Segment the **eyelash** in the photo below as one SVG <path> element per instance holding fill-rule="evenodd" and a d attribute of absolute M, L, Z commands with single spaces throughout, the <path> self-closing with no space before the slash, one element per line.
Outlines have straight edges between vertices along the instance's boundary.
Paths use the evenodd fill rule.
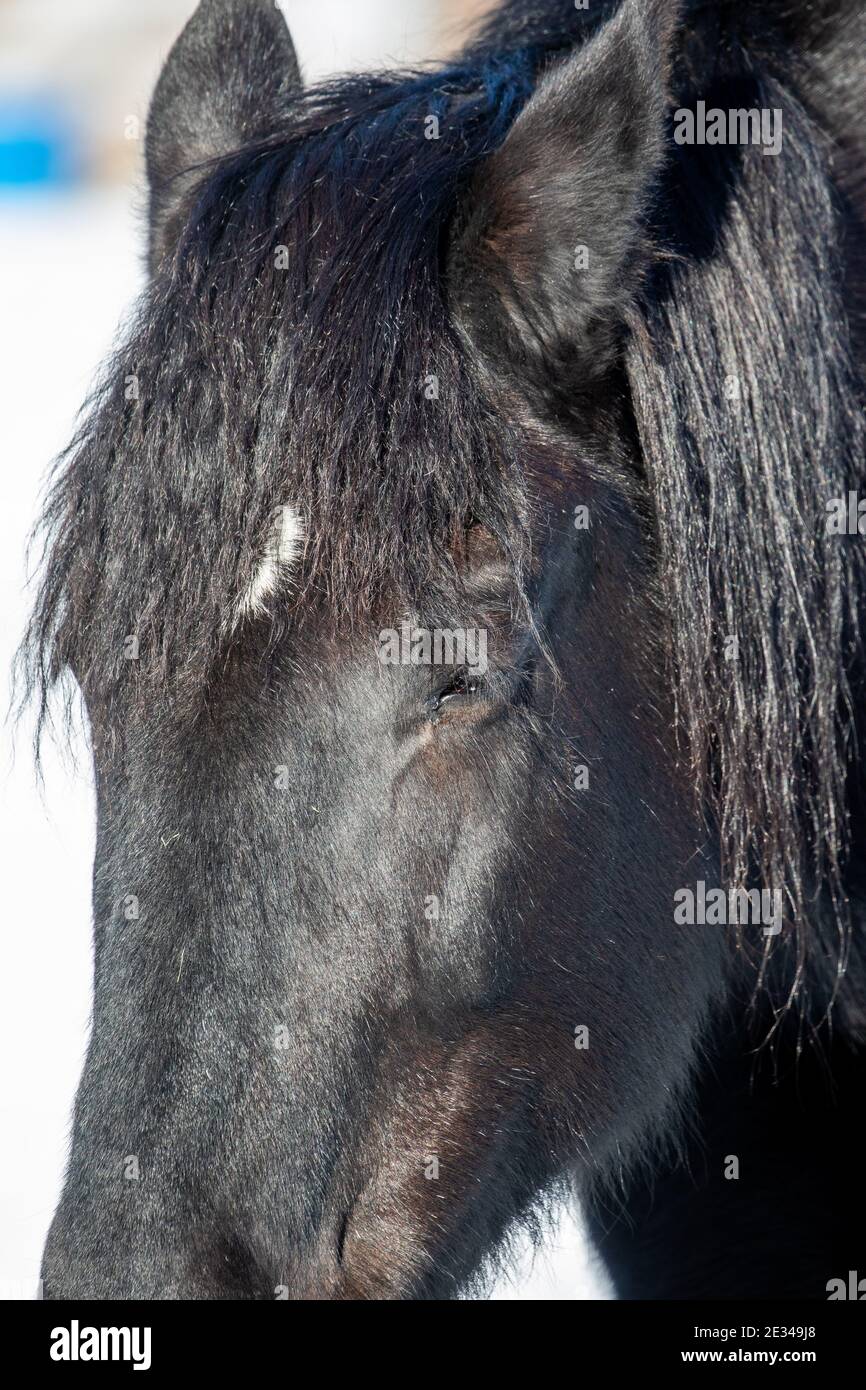
<path fill-rule="evenodd" d="M 452 676 L 450 680 L 427 700 L 427 709 L 431 716 L 437 714 L 449 701 L 472 697 L 477 693 L 481 685 L 481 680 L 464 670 L 459 670 Z"/>

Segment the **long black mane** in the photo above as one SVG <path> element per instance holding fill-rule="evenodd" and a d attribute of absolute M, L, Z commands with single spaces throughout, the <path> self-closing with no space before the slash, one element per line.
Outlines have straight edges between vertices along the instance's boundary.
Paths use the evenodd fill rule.
<path fill-rule="evenodd" d="M 125 700 L 171 700 L 188 709 L 203 699 L 237 633 L 237 604 L 261 559 L 275 507 L 295 505 L 309 523 L 301 584 L 347 622 L 391 592 L 416 605 L 430 587 L 452 584 L 454 539 L 474 520 L 486 525 L 521 574 L 527 562 L 527 506 L 516 437 L 485 396 L 450 310 L 445 272 L 448 241 L 473 169 L 502 142 L 545 65 L 590 33 L 616 7 L 517 3 L 504 6 L 458 62 L 426 72 L 345 79 L 288 98 L 279 128 L 202 171 L 174 256 L 154 278 L 57 475 L 43 517 L 50 547 L 25 651 L 29 683 L 43 703 L 62 669 L 71 667 L 105 731 L 122 722 Z M 830 141 L 788 40 L 789 6 L 761 6 L 761 17 L 737 18 L 738 7 L 697 5 L 676 73 L 676 101 L 781 109 L 786 137 L 778 159 L 755 148 L 672 153 L 647 230 L 656 254 L 628 327 L 624 354 L 645 470 L 639 481 L 664 604 L 658 620 L 670 658 L 684 743 L 700 795 L 713 805 L 730 877 L 781 886 L 828 993 L 845 952 L 836 935 L 845 912 L 828 913 L 827 941 L 808 906 L 820 892 L 842 904 L 864 583 L 860 538 L 827 535 L 826 504 L 862 484 L 862 396 L 846 331 L 841 245 L 843 212 L 831 165 Z M 141 657 L 128 662 L 123 643 L 133 635 Z"/>
<path fill-rule="evenodd" d="M 766 158 L 759 149 L 690 151 L 668 171 L 668 240 L 673 259 L 662 263 L 633 323 L 627 358 L 664 580 L 664 598 L 680 718 L 699 784 L 713 788 L 727 873 L 738 882 L 752 877 L 784 889 L 789 917 L 800 920 L 800 969 L 805 965 L 806 945 L 836 973 L 846 911 L 843 862 L 849 839 L 847 799 L 859 717 L 864 566 L 858 538 L 828 533 L 828 504 L 862 486 L 864 455 L 862 384 L 853 361 L 844 281 L 843 224 L 826 142 L 796 94 L 770 74 L 707 91 L 708 104 L 782 111 L 785 135 L 781 157 Z M 818 941 L 824 919 L 831 939 Z"/>

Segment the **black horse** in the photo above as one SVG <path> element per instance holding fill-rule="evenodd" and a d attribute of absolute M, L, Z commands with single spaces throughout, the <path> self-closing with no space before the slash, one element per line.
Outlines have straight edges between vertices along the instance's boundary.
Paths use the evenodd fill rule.
<path fill-rule="evenodd" d="M 866 1260 L 859 1199 L 866 998 L 860 863 L 866 829 L 858 754 L 863 716 L 863 412 L 864 26 L 861 4 L 842 1 L 512 0 L 453 64 L 415 73 L 353 77 L 304 91 L 281 13 L 267 0 L 204 0 L 167 59 L 148 124 L 150 279 L 131 333 L 109 368 L 52 487 L 43 584 L 24 650 L 28 683 L 46 716 L 52 686 L 84 694 L 98 786 L 98 839 L 94 875 L 95 1007 L 65 1186 L 43 1259 L 48 1298 L 441 1298 L 482 1292 L 514 1229 L 542 1230 L 550 1201 L 577 1185 L 620 1297 L 826 1296 Z"/>

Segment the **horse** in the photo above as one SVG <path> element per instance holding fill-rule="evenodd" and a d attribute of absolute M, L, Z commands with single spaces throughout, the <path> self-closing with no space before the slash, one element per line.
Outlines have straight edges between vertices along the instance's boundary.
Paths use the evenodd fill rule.
<path fill-rule="evenodd" d="M 862 775 L 864 565 L 859 524 L 832 525 L 863 482 L 864 12 L 850 1 L 504 0 L 453 60 L 304 86 L 284 17 L 266 0 L 202 0 L 161 71 L 147 125 L 149 283 L 53 477 L 43 516 L 44 564 L 21 660 L 41 732 L 85 709 L 97 792 L 92 1033 L 75 1105 L 69 1166 L 43 1257 L 45 1298 L 431 1300 L 484 1296 L 520 1234 L 542 1241 L 558 1202 L 576 1193 L 619 1299 L 820 1298 L 863 1259 L 860 1108 L 866 1035 Z"/>

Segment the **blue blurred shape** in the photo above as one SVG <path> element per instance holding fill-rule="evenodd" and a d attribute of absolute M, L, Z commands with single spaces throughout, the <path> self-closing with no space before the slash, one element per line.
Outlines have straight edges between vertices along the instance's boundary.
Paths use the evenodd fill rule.
<path fill-rule="evenodd" d="M 74 176 L 77 164 L 74 135 L 59 103 L 49 95 L 17 96 L 13 98 L 0 94 L 0 188 L 66 184 Z"/>

